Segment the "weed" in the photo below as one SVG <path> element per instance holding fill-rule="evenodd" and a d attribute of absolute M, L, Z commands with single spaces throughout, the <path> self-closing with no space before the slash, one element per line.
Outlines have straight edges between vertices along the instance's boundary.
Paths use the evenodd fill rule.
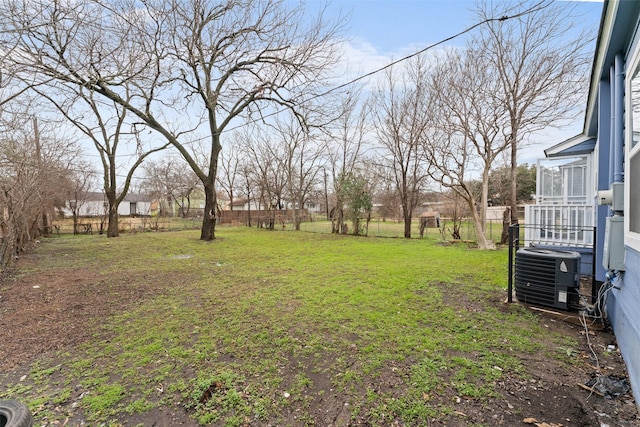
<path fill-rule="evenodd" d="M 128 404 L 125 408 L 125 411 L 129 413 L 142 413 L 151 409 L 156 405 L 148 401 L 144 398 L 140 398 Z"/>
<path fill-rule="evenodd" d="M 88 409 L 90 414 L 94 414 L 96 418 L 100 418 L 111 415 L 116 409 L 117 403 L 125 396 L 126 390 L 121 384 L 102 384 L 85 396 L 83 400 L 83 405 Z"/>
<path fill-rule="evenodd" d="M 60 365 L 53 366 L 48 368 L 41 368 L 39 364 L 35 363 L 32 368 L 30 375 L 31 379 L 35 382 L 39 382 L 55 373 L 60 370 Z"/>

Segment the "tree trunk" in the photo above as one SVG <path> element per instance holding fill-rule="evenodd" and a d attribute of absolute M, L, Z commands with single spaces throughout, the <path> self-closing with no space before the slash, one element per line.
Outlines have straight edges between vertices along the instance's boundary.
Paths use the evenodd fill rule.
<path fill-rule="evenodd" d="M 73 234 L 76 235 L 78 234 L 78 216 L 77 212 L 73 211 L 72 213 L 73 223 Z"/>
<path fill-rule="evenodd" d="M 488 203 L 489 183 L 489 173 L 491 168 L 490 164 L 485 166 L 483 172 L 481 190 L 481 198 L 479 210 L 479 215 L 480 221 L 484 224 L 483 229 L 487 228 L 486 227 L 486 215 Z"/>
<path fill-rule="evenodd" d="M 301 229 L 301 217 L 299 212 L 298 215 L 295 220 L 295 229 L 296 231 L 300 231 Z"/>
<path fill-rule="evenodd" d="M 293 215 L 294 230 L 296 231 L 300 231 L 300 213 L 298 208 L 294 205 L 293 208 L 292 217 Z"/>
<path fill-rule="evenodd" d="M 49 221 L 48 215 L 45 211 L 42 214 L 43 233 L 43 237 L 49 237 L 50 235 L 50 231 L 51 227 Z"/>
<path fill-rule="evenodd" d="M 336 228 L 336 233 L 339 234 L 348 234 L 345 232 L 344 213 L 344 208 L 341 206 L 335 210 Z"/>
<path fill-rule="evenodd" d="M 510 207 L 507 207 L 503 213 L 503 223 L 501 239 L 501 244 L 505 244 L 508 242 L 509 236 L 509 229 L 511 222 L 511 211 Z"/>
<path fill-rule="evenodd" d="M 205 206 L 200 239 L 206 241 L 210 241 L 215 239 L 216 211 L 216 194 L 213 185 L 205 185 Z"/>
<path fill-rule="evenodd" d="M 109 203 L 108 222 L 107 237 L 119 237 L 118 211 L 118 205 L 114 201 L 110 200 L 107 202 Z"/>
<path fill-rule="evenodd" d="M 404 237 L 408 239 L 412 238 L 411 237 L 411 227 L 412 213 L 408 206 L 408 204 L 404 204 L 403 207 L 404 230 Z"/>
<path fill-rule="evenodd" d="M 495 244 L 487 238 L 485 232 L 486 224 L 482 222 L 481 217 L 478 212 L 476 204 L 471 197 L 468 202 L 474 223 L 476 231 L 476 235 L 478 243 L 478 248 L 486 250 L 489 249 L 496 249 Z"/>
<path fill-rule="evenodd" d="M 512 131 L 511 138 L 511 154 L 510 177 L 511 191 L 510 198 L 511 220 L 512 225 L 518 223 L 517 206 L 517 134 Z M 512 130 L 514 125 L 512 123 Z"/>
<path fill-rule="evenodd" d="M 209 123 L 212 133 L 212 143 L 211 154 L 208 173 L 203 183 L 205 192 L 205 206 L 200 239 L 206 241 L 210 241 L 215 239 L 215 229 L 217 218 L 217 197 L 215 187 L 215 178 L 217 174 L 218 162 L 219 155 L 222 148 L 220 141 L 220 134 L 215 124 L 215 112 L 209 108 Z"/>
<path fill-rule="evenodd" d="M 368 212 L 367 218 L 366 221 L 365 236 L 369 237 L 368 236 L 369 225 L 371 220 L 371 212 Z"/>
<path fill-rule="evenodd" d="M 249 197 L 247 198 L 248 202 L 247 209 L 246 221 L 246 225 L 249 227 L 251 227 L 251 198 Z"/>

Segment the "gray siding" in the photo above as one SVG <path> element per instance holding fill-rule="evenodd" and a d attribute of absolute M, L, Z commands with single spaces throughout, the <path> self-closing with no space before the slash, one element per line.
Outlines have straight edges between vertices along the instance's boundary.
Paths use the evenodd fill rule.
<path fill-rule="evenodd" d="M 626 272 L 614 281 L 614 286 L 607 295 L 606 306 L 607 312 L 619 346 L 626 364 L 636 403 L 640 401 L 640 253 L 627 246 L 625 263 L 627 267 Z"/>

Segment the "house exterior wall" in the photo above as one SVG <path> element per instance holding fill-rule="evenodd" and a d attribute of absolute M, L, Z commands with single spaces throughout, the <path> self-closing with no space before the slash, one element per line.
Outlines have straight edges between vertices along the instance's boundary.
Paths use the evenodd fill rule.
<path fill-rule="evenodd" d="M 638 307 L 640 303 L 640 269 L 634 266 L 640 265 L 640 252 L 627 247 L 625 253 L 625 263 L 628 267 L 626 272 L 616 277 L 612 282 L 613 287 L 607 292 L 606 309 L 608 319 L 614 331 L 619 348 L 626 363 L 629 378 L 637 405 L 640 397 L 640 354 L 640 318 Z"/>
<path fill-rule="evenodd" d="M 106 214 L 106 209 L 105 207 L 106 199 L 93 197 L 91 200 L 78 200 L 79 207 L 78 210 L 78 215 L 81 217 L 94 217 L 101 216 Z M 134 195 L 132 199 L 125 198 L 120 204 L 118 208 L 118 215 L 123 216 L 128 216 L 132 214 L 131 209 L 131 203 L 135 203 L 136 215 L 147 216 L 151 215 L 151 201 L 140 200 L 140 198 Z M 72 212 L 68 207 L 68 203 L 61 210 L 65 217 L 72 217 Z"/>
<path fill-rule="evenodd" d="M 122 201 L 118 207 L 118 215 L 121 216 L 126 216 L 130 215 L 130 207 L 129 203 Z"/>
<path fill-rule="evenodd" d="M 637 103 L 640 93 L 632 90 L 631 82 L 640 68 L 640 45 L 638 38 L 640 7 L 638 2 L 610 1 L 605 3 L 604 26 L 599 36 L 600 44 L 596 53 L 596 61 L 601 61 L 602 68 L 594 68 L 594 72 L 601 73 L 598 96 L 600 103 L 597 117 L 599 166 L 598 177 L 598 189 L 610 189 L 613 182 L 624 182 L 625 198 L 623 214 L 625 219 L 624 238 L 624 271 L 608 271 L 608 277 L 612 277 L 611 286 L 607 286 L 605 305 L 607 316 L 615 333 L 620 350 L 626 363 L 636 403 L 640 408 L 640 311 L 640 235 L 629 228 L 629 218 L 640 213 L 631 209 L 629 202 L 629 191 L 640 191 L 631 178 L 637 173 L 638 164 L 633 163 L 634 156 L 640 156 L 640 145 L 634 148 L 634 122 L 639 120 L 640 111 L 634 111 L 633 98 Z M 610 206 L 603 206 L 599 211 L 598 225 L 614 213 Z M 608 87 L 610 101 L 608 115 L 606 100 Z M 608 236 L 605 235 L 601 250 L 607 245 Z M 612 240 L 611 245 L 622 245 L 623 242 Z M 606 228 L 601 224 L 601 231 Z"/>
<path fill-rule="evenodd" d="M 101 216 L 104 212 L 104 202 L 101 200 L 95 200 L 93 201 L 89 201 L 83 202 L 78 210 L 79 216 Z M 71 216 L 72 212 L 70 210 L 64 209 L 68 212 L 65 212 L 65 216 Z"/>
<path fill-rule="evenodd" d="M 265 210 L 266 208 L 258 203 L 258 201 L 254 200 L 250 200 L 252 201 L 244 201 L 243 203 L 239 203 L 237 202 L 233 204 L 233 210 L 236 211 L 252 211 Z"/>
<path fill-rule="evenodd" d="M 636 403 L 640 409 L 640 316 L 640 221 L 640 133 L 640 1 L 604 0 L 603 14 L 591 76 L 582 138 L 595 138 L 593 189 L 597 191 L 610 190 L 613 183 L 624 183 L 624 208 L 615 212 L 611 206 L 599 205 L 595 207 L 596 243 L 596 279 L 603 282 L 605 312 L 617 338 L 617 342 L 626 364 Z M 608 216 L 624 216 L 624 238 L 610 238 L 605 231 Z M 606 270 L 603 261 L 603 252 L 611 248 L 618 248 L 624 251 L 624 265 L 612 264 L 617 270 Z M 561 144 L 551 149 L 554 155 L 569 155 L 573 144 Z"/>
<path fill-rule="evenodd" d="M 131 214 L 142 216 L 149 216 L 151 212 L 151 202 L 141 201 L 132 202 L 125 199 L 120 204 L 118 207 L 118 215 L 125 216 L 133 215 Z M 133 203 L 135 203 L 135 212 L 132 212 L 131 205 Z"/>

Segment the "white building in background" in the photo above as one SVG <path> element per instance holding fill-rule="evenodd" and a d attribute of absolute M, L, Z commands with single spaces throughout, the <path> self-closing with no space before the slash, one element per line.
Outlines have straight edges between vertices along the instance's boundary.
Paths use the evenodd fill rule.
<path fill-rule="evenodd" d="M 77 205 L 77 212 L 80 217 L 95 217 L 102 216 L 107 214 L 108 204 L 106 197 L 103 192 L 88 192 L 82 197 L 80 197 L 76 200 L 67 200 L 65 206 L 60 210 L 65 217 L 72 217 L 72 212 L 71 207 Z M 145 195 L 132 193 L 127 195 L 118 207 L 118 214 L 121 216 L 149 216 L 151 213 L 151 199 Z"/>

